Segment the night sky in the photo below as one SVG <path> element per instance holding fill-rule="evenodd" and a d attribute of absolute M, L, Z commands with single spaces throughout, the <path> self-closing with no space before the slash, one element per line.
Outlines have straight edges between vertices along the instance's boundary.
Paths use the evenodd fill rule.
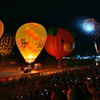
<path fill-rule="evenodd" d="M 95 2 L 91 0 L 53 0 L 15 0 L 0 0 L 0 19 L 4 24 L 4 34 L 8 33 L 12 33 L 15 34 L 18 28 L 22 25 L 29 22 L 34 22 L 42 24 L 46 29 L 47 31 L 48 29 L 48 28 L 53 26 L 56 27 L 67 29 L 68 28 L 74 31 L 76 35 L 75 42 L 75 48 L 73 52 L 75 54 L 79 53 L 81 54 L 85 54 L 87 53 L 92 54 L 96 54 L 96 52 L 94 46 L 94 41 L 96 41 L 92 39 L 92 40 L 79 31 L 79 26 L 77 26 L 77 21 L 80 20 L 85 17 L 88 18 L 93 18 L 100 22 L 100 4 L 99 2 Z M 99 39 L 100 38 L 96 39 L 98 46 L 98 48 L 100 48 Z M 43 49 L 41 53 L 45 53 L 46 55 L 46 51 Z M 14 48 L 17 49 L 17 48 L 18 47 Z M 17 51 L 16 49 L 15 51 Z"/>

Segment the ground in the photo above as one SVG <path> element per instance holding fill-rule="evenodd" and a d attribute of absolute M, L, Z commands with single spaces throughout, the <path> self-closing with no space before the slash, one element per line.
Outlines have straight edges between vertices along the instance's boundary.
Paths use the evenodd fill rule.
<path fill-rule="evenodd" d="M 24 91 L 30 91 L 28 90 L 34 91 L 36 90 L 39 84 L 39 80 L 35 78 L 31 79 L 29 79 L 27 80 L 27 84 L 24 84 L 24 81 L 21 85 L 19 82 L 19 80 L 16 80 L 14 83 L 13 80 L 8 82 L 8 83 L 7 87 L 3 86 L 0 88 L 0 100 L 9 100 L 6 98 L 11 98 L 13 95 L 15 89 L 17 89 L 16 91 L 16 95 L 20 95 L 24 93 Z M 19 75 L 26 75 L 29 73 L 23 73 L 20 69 L 19 71 L 19 67 L 24 67 L 27 65 L 21 64 L 17 64 L 13 65 L 9 64 L 6 64 L 0 67 L 0 78 L 7 77 L 9 77 Z M 30 73 L 36 73 L 45 72 L 57 70 L 67 69 L 71 68 L 75 68 L 77 66 L 68 66 L 60 68 L 58 68 L 58 64 L 56 63 L 45 63 L 47 64 L 43 64 L 43 69 L 41 70 L 34 70 L 33 65 L 32 66 L 32 72 Z M 92 100 L 92 98 L 87 98 L 89 99 L 84 99 L 87 100 Z"/>
<path fill-rule="evenodd" d="M 24 84 L 24 81 L 21 85 L 19 82 L 19 80 L 16 80 L 14 83 L 12 79 L 12 81 L 8 81 L 7 87 L 3 86 L 0 88 L 0 96 L 1 100 L 6 100 L 7 98 L 11 98 L 13 95 L 14 90 L 17 89 L 16 91 L 16 95 L 20 95 L 24 93 L 24 91 L 30 91 L 28 90 L 34 91 L 36 90 L 38 85 L 39 85 L 39 80 L 35 78 L 31 79 L 29 79 L 27 80 L 27 84 Z M 26 75 L 29 73 L 23 73 L 23 71 L 19 70 L 20 69 L 18 68 L 23 66 L 15 65 L 11 65 L 7 64 L 9 65 L 3 65 L 0 69 L 0 78 L 7 77 L 9 77 L 19 75 Z M 64 69 L 67 68 L 65 69 L 69 68 L 73 68 L 74 66 L 67 67 L 63 68 L 59 68 L 54 64 L 55 65 L 50 66 L 52 65 L 45 66 L 44 65 L 42 70 L 34 70 L 34 67 L 31 72 L 32 73 L 37 73 L 51 71 Z"/>

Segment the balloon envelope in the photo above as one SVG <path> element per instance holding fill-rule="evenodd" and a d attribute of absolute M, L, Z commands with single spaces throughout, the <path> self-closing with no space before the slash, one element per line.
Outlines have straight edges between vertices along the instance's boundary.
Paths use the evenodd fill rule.
<path fill-rule="evenodd" d="M 0 19 L 0 39 L 2 37 L 4 30 L 4 25 L 2 21 Z"/>
<path fill-rule="evenodd" d="M 62 28 L 49 28 L 47 34 L 48 32 L 47 39 L 45 46 L 45 50 L 51 55 L 55 57 L 56 57 L 57 61 L 60 62 L 63 56 L 66 56 L 70 54 L 73 50 L 75 46 L 75 42 L 73 37 L 71 33 L 67 30 Z"/>
<path fill-rule="evenodd" d="M 6 57 L 7 56 L 11 53 L 14 48 L 15 42 L 15 38 L 13 34 L 9 33 L 5 34 L 1 39 L 0 44 L 0 53 L 2 57 Z"/>
<path fill-rule="evenodd" d="M 27 23 L 23 25 L 17 30 L 15 38 L 16 38 L 16 43 L 19 50 L 27 63 L 28 61 L 29 63 L 34 62 L 34 61 L 37 57 L 43 48 L 45 44 L 47 36 L 47 34 L 46 30 L 41 24 L 35 23 L 31 22 L 33 23 Z"/>

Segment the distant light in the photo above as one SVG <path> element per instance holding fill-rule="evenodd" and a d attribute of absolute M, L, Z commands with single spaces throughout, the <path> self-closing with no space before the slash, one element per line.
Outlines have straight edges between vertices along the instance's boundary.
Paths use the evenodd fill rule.
<path fill-rule="evenodd" d="M 98 59 L 96 59 L 94 60 L 98 62 Z"/>
<path fill-rule="evenodd" d="M 83 59 L 87 59 L 87 57 L 83 57 Z"/>
<path fill-rule="evenodd" d="M 96 56 L 96 58 L 100 58 L 100 54 L 99 56 Z"/>
<path fill-rule="evenodd" d="M 96 66 L 98 66 L 98 62 L 96 62 Z"/>
<path fill-rule="evenodd" d="M 70 57 L 66 57 L 66 59 L 70 59 Z"/>
<path fill-rule="evenodd" d="M 14 52 L 11 54 L 14 55 L 16 53 Z"/>
<path fill-rule="evenodd" d="M 95 55 L 91 56 L 94 57 L 95 57 Z"/>
<path fill-rule="evenodd" d="M 62 58 L 65 59 L 65 57 Z"/>
<path fill-rule="evenodd" d="M 80 61 L 82 58 L 83 57 L 80 57 Z"/>
<path fill-rule="evenodd" d="M 96 41 L 93 43 L 96 44 Z"/>
<path fill-rule="evenodd" d="M 80 55 L 77 55 L 77 57 L 80 57 Z"/>
<path fill-rule="evenodd" d="M 75 57 L 75 59 L 81 59 L 79 57 Z"/>

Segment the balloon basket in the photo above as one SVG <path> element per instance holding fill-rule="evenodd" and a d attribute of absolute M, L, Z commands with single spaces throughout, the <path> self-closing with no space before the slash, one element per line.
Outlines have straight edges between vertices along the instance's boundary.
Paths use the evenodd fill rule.
<path fill-rule="evenodd" d="M 59 61 L 58 66 L 58 68 L 61 68 L 61 63 Z"/>

